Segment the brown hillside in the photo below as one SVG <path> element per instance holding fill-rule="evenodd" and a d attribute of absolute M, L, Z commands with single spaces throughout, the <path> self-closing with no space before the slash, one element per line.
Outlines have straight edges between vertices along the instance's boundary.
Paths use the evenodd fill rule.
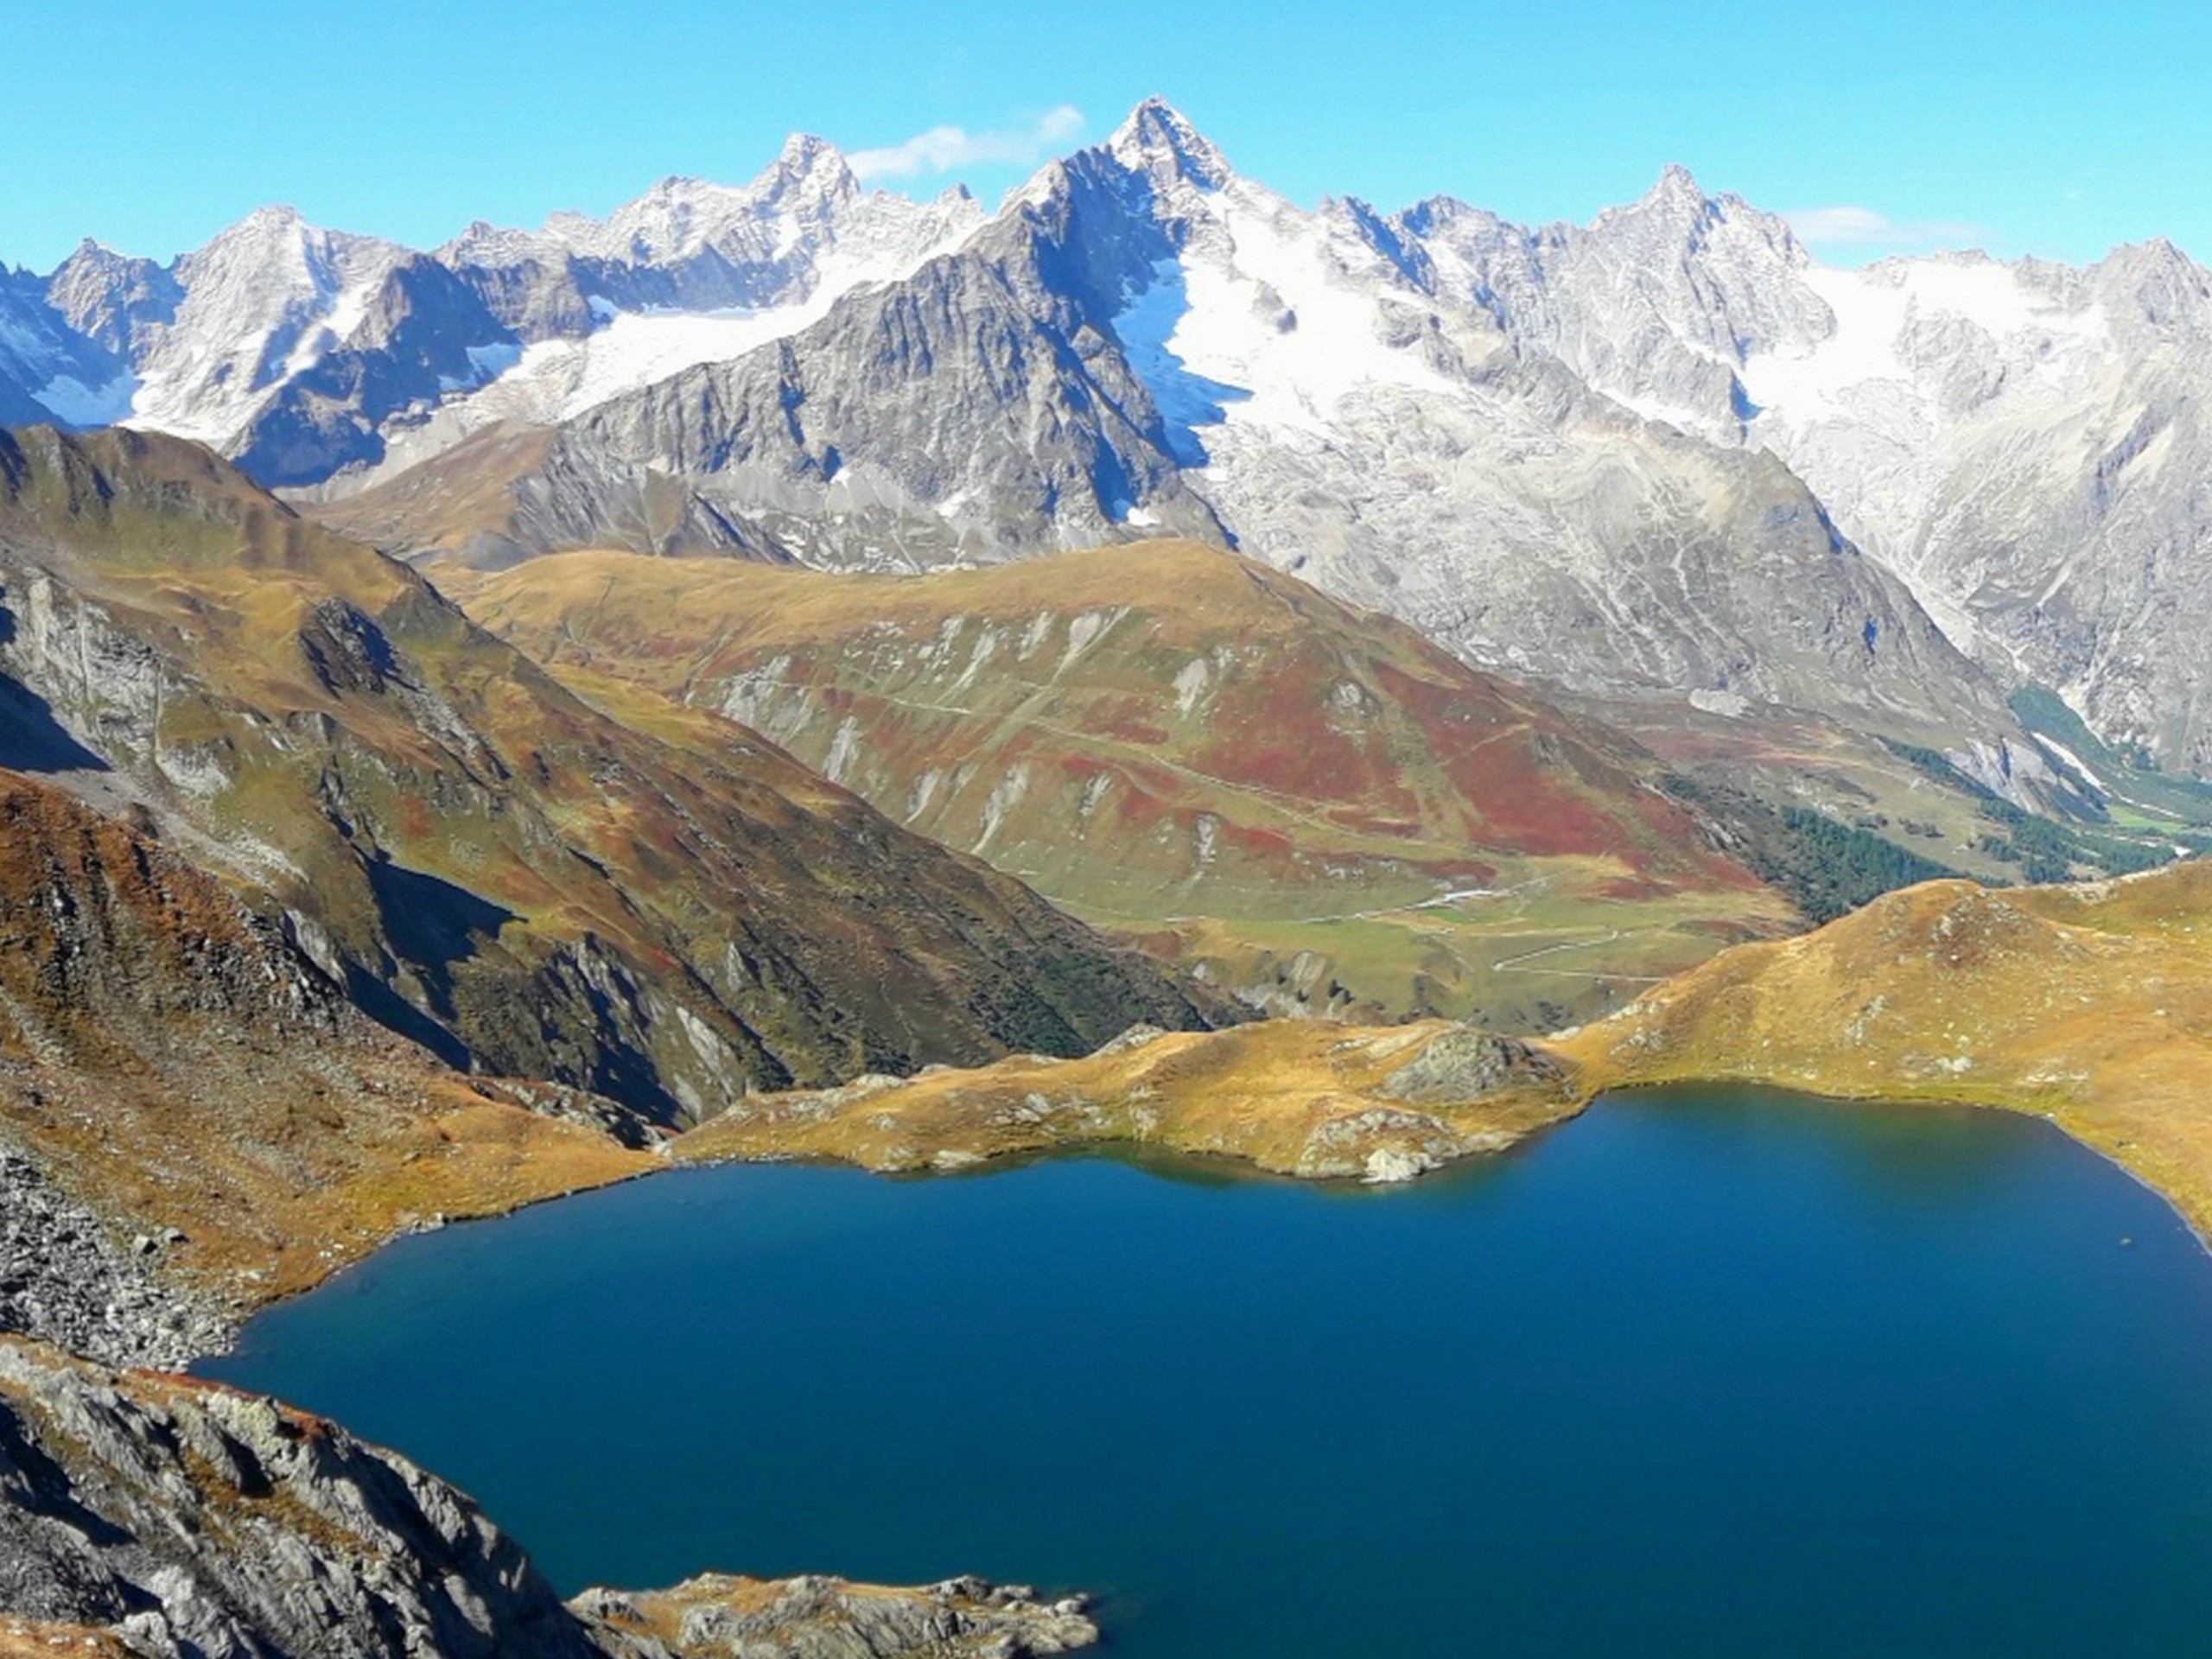
<path fill-rule="evenodd" d="M 1348 608 L 1274 569 L 1197 543 L 1157 542 L 917 577 L 835 575 L 746 562 L 591 553 L 543 557 L 490 579 L 445 572 L 473 613 L 607 708 L 635 718 L 640 693 L 750 725 L 914 829 L 988 859 L 1091 920 L 1149 938 L 1268 1007 L 1371 1015 L 1442 1012 L 1524 1027 L 1611 1006 L 1622 988 L 1700 959 L 1729 938 L 1790 925 L 1789 908 L 1710 845 L 1694 818 L 1654 787 L 1650 759 L 1601 726 L 1565 715 L 1528 690 L 1471 670 L 1391 620 Z"/>
<path fill-rule="evenodd" d="M 637 730 L 588 706 L 468 620 L 407 568 L 302 521 L 198 447 L 118 430 L 69 439 L 36 429 L 0 446 L 0 760 L 60 773 L 97 800 L 143 802 L 175 834 L 283 914 L 301 944 L 372 1012 L 458 1064 L 586 1085 L 677 1120 L 714 1110 L 751 1084 L 832 1081 L 865 1071 L 987 1060 L 1011 1049 L 1080 1052 L 1138 1018 L 1185 1024 L 1196 1016 L 1175 986 L 1001 875 L 931 846 L 757 740 L 674 721 Z"/>
<path fill-rule="evenodd" d="M 484 1214 L 654 1166 L 655 1159 L 620 1145 L 594 1122 L 634 1128 L 612 1105 L 560 1091 L 470 1082 L 357 1013 L 334 986 L 222 887 L 160 844 L 36 780 L 0 771 L 0 1147 L 22 1150 L 52 1182 L 108 1220 L 115 1243 L 179 1230 L 184 1236 L 160 1248 L 157 1269 L 232 1307 L 311 1285 L 400 1229 L 434 1216 Z M 559 1121 L 511 1103 L 527 1096 L 575 1111 L 581 1122 Z"/>

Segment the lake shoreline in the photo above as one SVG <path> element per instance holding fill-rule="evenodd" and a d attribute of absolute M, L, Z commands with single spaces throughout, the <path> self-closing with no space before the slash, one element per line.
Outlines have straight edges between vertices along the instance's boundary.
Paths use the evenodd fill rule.
<path fill-rule="evenodd" d="M 1116 1498 L 1084 1530 L 1099 1533 L 1095 1557 L 1052 1528 L 1025 1546 L 1015 1510 L 1004 1536 L 948 1532 L 932 1547 L 927 1515 L 979 1482 L 963 1512 L 994 1507 L 1005 1482 L 1093 1504 L 1097 1433 L 1124 1419 L 1141 1445 L 1164 1433 L 1176 1469 L 1201 1446 L 1224 1447 L 1240 1471 L 1260 1468 L 1236 1449 L 1248 1435 L 1276 1447 L 1284 1431 L 1300 1434 L 1297 1483 L 1379 1479 L 1403 1465 L 1392 1436 L 1442 1434 L 1446 1416 L 1463 1420 L 1434 1451 L 1445 1466 L 1468 1471 L 1454 1490 L 1479 1508 L 1529 1501 L 1473 1474 L 1495 1457 L 1520 1455 L 1464 1421 L 1471 1404 L 1480 1422 L 1503 1411 L 1517 1421 L 1548 1422 L 1548 1404 L 1529 1421 L 1532 1386 L 1564 1412 L 1558 1449 L 1529 1453 L 1610 1466 L 1616 1427 L 1662 1461 L 1698 1457 L 1693 1426 L 1738 1421 L 1724 1392 L 1688 1420 L 1673 1416 L 1704 1384 L 1673 1405 L 1671 1360 L 1648 1372 L 1620 1370 L 1620 1359 L 1643 1351 L 1634 1333 L 1702 1330 L 1725 1356 L 1751 1344 L 1727 1372 L 1760 1400 L 1825 1399 L 1863 1370 L 1874 1390 L 1853 1408 L 1932 1409 L 1940 1422 L 1988 1408 L 1985 1389 L 1929 1393 L 1910 1349 L 1888 1357 L 1885 1332 L 1958 1347 L 1974 1375 L 2008 1376 L 2018 1363 L 1987 1344 L 2002 1332 L 2055 1329 L 2049 1321 L 2089 1316 L 2118 1334 L 2093 1351 L 2106 1356 L 2088 1371 L 2039 1367 L 2050 1389 L 2126 1388 L 2127 1352 L 2201 1349 L 2200 1319 L 2158 1315 L 2159 1284 L 2182 1285 L 2199 1306 L 2203 1250 L 2193 1231 L 2186 1244 L 2165 1228 L 2174 1206 L 2136 1178 L 2114 1183 L 2075 1154 L 2082 1141 L 2044 1113 L 2007 1109 L 2020 1127 L 2008 1134 L 1974 1100 L 1881 1102 L 1760 1089 L 1726 1078 L 1715 1084 L 1608 1090 L 1575 1118 L 1593 1132 L 1545 1139 L 1544 1155 L 1465 1161 L 1454 1169 L 1497 1166 L 1497 1175 L 1463 1183 L 1413 1181 L 1402 1199 L 1341 1203 L 1322 1197 L 1332 1189 L 1351 1198 L 1364 1189 L 1279 1178 L 1221 1157 L 1178 1158 L 1148 1167 L 1144 1147 L 1064 1145 L 1047 1155 L 996 1160 L 975 1170 L 1006 1179 L 952 1181 L 882 1176 L 846 1162 L 732 1160 L 693 1166 L 701 1185 L 624 1183 L 627 1194 L 513 1236 L 425 1243 L 366 1294 L 350 1295 L 321 1313 L 290 1318 L 234 1376 L 300 1397 L 336 1401 L 339 1414 L 366 1408 L 322 1382 L 269 1369 L 304 1354 L 314 1376 L 359 1376 L 372 1400 L 410 1398 L 409 1349 L 475 1374 L 489 1356 L 554 1389 L 529 1410 L 574 1419 L 553 1354 L 570 1317 L 595 1330 L 619 1320 L 638 1338 L 665 1331 L 687 1371 L 711 1382 L 711 1422 L 651 1432 L 640 1422 L 624 1430 L 623 1466 L 608 1517 L 692 1514 L 682 1482 L 696 1479 L 715 1496 L 703 1518 L 722 1517 L 695 1538 L 680 1520 L 672 1555 L 633 1541 L 619 1544 L 614 1560 L 595 1567 L 599 1503 L 579 1510 L 581 1474 L 541 1470 L 493 1478 L 467 1449 L 474 1416 L 443 1422 L 418 1449 L 454 1469 L 518 1525 L 564 1587 L 589 1576 L 635 1580 L 696 1558 L 787 1570 L 810 1561 L 841 1561 L 866 1579 L 903 1583 L 963 1559 L 989 1573 L 1116 1586 L 1098 1611 L 1133 1654 L 1151 1654 L 1157 1629 L 1192 1615 L 1189 1598 L 1201 1587 L 1185 1575 L 1182 1592 L 1132 1566 L 1130 1552 L 1158 1555 L 1116 1520 Z M 1271 1402 L 1243 1382 L 1180 1371 L 1208 1330 L 1220 1331 L 1229 1360 L 1280 1318 L 1313 1322 L 1315 1335 L 1294 1341 L 1296 1365 L 1252 1359 L 1289 1396 Z M 1176 1370 L 1104 1375 L 1064 1395 L 1065 1366 L 1080 1375 L 1127 1339 L 1121 1321 L 1134 1317 L 1160 1332 L 1139 1349 Z M 2037 1440 L 2031 1428 L 2040 1395 L 2031 1390 L 1991 1433 L 2030 1461 L 2070 1455 L 2069 1437 Z M 1800 1330 L 1843 1342 L 1833 1358 L 1777 1374 L 1798 1382 L 1770 1397 L 1757 1353 L 1801 1354 Z M 1745 1418 L 1738 1452 L 1790 1459 L 1820 1445 L 1768 1422 L 1763 1404 Z M 1624 1319 L 1627 1346 L 1606 1362 L 1570 1363 L 1548 1347 L 1561 1332 L 1618 1347 L 1605 1332 Z M 1956 1332 L 1947 1308 L 1969 1269 L 2003 1314 L 1962 1315 Z M 413 1326 L 430 1322 L 390 1350 L 381 1335 L 359 1351 L 310 1333 L 356 1325 L 369 1332 Z M 798 1394 L 830 1389 L 793 1420 L 785 1395 L 756 1395 L 760 1378 L 789 1376 Z M 864 1516 L 893 1500 L 923 1510 L 890 1536 Z M 1437 1320 L 1482 1345 L 1452 1357 L 1428 1352 Z M 2021 1526 L 2046 1532 L 2076 1526 L 2047 1506 L 2020 1504 Z M 622 1287 L 607 1306 L 569 1283 L 572 1271 Z M 614 1363 L 664 1371 L 658 1336 Z M 962 1422 L 956 1401 L 975 1401 L 979 1385 L 995 1404 L 983 1424 Z M 895 1356 L 896 1391 L 885 1396 L 867 1381 L 880 1356 Z M 366 1425 L 408 1446 L 409 1407 Z M 1315 1365 L 1316 1401 L 1301 1406 L 1294 1375 Z M 770 1440 L 725 1427 L 734 1421 L 784 1424 Z M 1251 1611 L 1249 1587 L 1224 1586 L 1222 1607 Z M 1274 1503 L 1255 1490 L 1251 1514 L 1264 1534 Z M 1688 1187 L 1670 1147 L 1697 1148 Z M 1792 1239 L 1809 1225 L 1821 1243 L 1802 1259 Z M 486 1390 L 512 1398 L 496 1368 L 481 1373 Z M 1158 1497 L 1179 1507 L 1194 1500 L 1170 1481 Z M 1395 1403 L 1381 1417 L 1352 1403 L 1385 1397 Z M 1301 1243 L 1285 1255 L 1275 1236 L 1287 1224 Z M 1871 1279 L 1847 1264 L 1861 1257 L 1884 1264 Z M 1438 1498 L 1408 1496 L 1412 1513 L 1427 1515 Z M 992 1214 L 1008 1218 L 979 1235 L 971 1218 Z M 524 1309 L 533 1329 L 511 1337 L 510 1320 Z M 1510 1361 L 1534 1338 L 1530 1372 Z M 1185 1294 L 1197 1293 L 1206 1312 L 1176 1310 Z M 1595 1402 L 1624 1389 L 1618 1416 Z M 1220 1478 L 1188 1474 L 1205 1491 L 1222 1491 Z M 1462 1241 L 1442 1255 L 1415 1240 Z M 1978 1238 L 1963 1258 L 1943 1241 Z M 805 1502 L 791 1510 L 774 1495 L 800 1492 Z M 1659 1400 L 1637 1407 L 1635 1397 L 1656 1383 Z M 2036 1118 L 2061 1131 L 2063 1140 L 2026 1126 Z M 2179 1457 L 2201 1437 L 2194 1430 L 2174 1445 Z M 642 1522 L 612 1517 L 602 1522 L 625 1532 Z M 1981 1431 L 1954 1449 L 1990 1446 Z M 1044 1413 L 1001 1409 L 1033 1398 Z M 1380 1522 L 1372 1515 L 1353 1525 L 1370 1535 Z M 1930 1376 L 1954 1375 L 1957 1359 L 1943 1361 Z M 940 1382 L 926 1382 L 927 1367 L 949 1368 Z M 663 1467 L 671 1434 L 678 1464 Z M 457 1348 L 439 1333 L 449 1328 L 467 1342 Z M 1808 1523 L 1826 1511 L 1811 1494 Z M 1502 1358 L 1508 1363 L 1498 1379 L 1483 1380 Z M 835 1310 L 856 1298 L 851 1321 Z M 548 1325 L 543 1308 L 569 1310 Z M 1832 1407 L 1821 1403 L 1816 1421 L 1829 1423 Z M 1954 1446 L 1950 1427 L 1928 1429 Z M 696 1476 L 676 1472 L 707 1458 Z M 1527 1430 L 1551 1446 L 1551 1430 Z M 1491 1236 L 1502 1224 L 1519 1241 Z M 2141 1250 L 2115 1248 L 2128 1235 Z M 1866 1502 L 1890 1502 L 1871 1488 Z"/>

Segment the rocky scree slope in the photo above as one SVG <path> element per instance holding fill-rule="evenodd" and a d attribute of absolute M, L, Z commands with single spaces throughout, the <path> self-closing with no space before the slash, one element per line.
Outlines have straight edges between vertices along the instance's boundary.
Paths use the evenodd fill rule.
<path fill-rule="evenodd" d="M 990 1058 L 1012 1048 L 1081 1052 L 1139 1018 L 1184 1025 L 1199 1017 L 1177 987 L 1008 880 L 909 834 L 766 743 L 719 721 L 641 732 L 588 708 L 513 650 L 477 629 L 412 571 L 296 518 L 197 446 L 121 431 L 73 438 L 37 428 L 0 442 L 0 672 L 8 681 L 7 760 L 55 773 L 96 800 L 135 803 L 231 876 L 368 1011 L 454 1064 L 593 1089 L 673 1123 L 713 1111 L 751 1086 Z"/>

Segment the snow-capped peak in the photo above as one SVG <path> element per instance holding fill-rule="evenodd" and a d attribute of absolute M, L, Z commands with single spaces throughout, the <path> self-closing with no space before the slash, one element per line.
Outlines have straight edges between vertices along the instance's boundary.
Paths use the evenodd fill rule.
<path fill-rule="evenodd" d="M 131 421 L 218 445 L 230 442 L 285 380 L 303 372 L 353 332 L 381 283 L 410 254 L 394 243 L 309 225 L 294 207 L 280 204 L 259 207 L 177 261 L 174 270 L 175 314 L 151 333 L 137 365 L 141 382 L 132 408 Z"/>
<path fill-rule="evenodd" d="M 1106 142 L 1106 151 L 1133 171 L 1175 175 L 1206 188 L 1220 188 L 1234 177 L 1233 170 L 1217 147 L 1202 135 L 1188 119 L 1160 97 L 1154 96 L 1144 99 Z"/>
<path fill-rule="evenodd" d="M 832 142 L 810 133 L 794 132 L 786 138 L 775 163 L 761 175 L 759 185 L 794 181 L 820 175 L 842 188 L 850 184 L 853 177 L 845 153 Z"/>

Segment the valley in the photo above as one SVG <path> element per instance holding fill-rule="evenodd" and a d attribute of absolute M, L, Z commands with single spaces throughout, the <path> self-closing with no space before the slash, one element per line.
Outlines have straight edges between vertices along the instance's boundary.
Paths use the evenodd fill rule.
<path fill-rule="evenodd" d="M 1523 223 L 1451 196 L 1294 200 L 1156 95 L 1103 130 L 1063 103 L 1024 128 L 849 149 L 798 131 L 746 183 L 672 175 L 632 196 L 407 239 L 262 206 L 164 260 L 86 240 L 46 270 L 0 266 L 0 1652 L 216 1659 L 1019 1659 L 1107 1643 L 1134 1654 L 2178 1652 L 2202 1626 L 2212 1224 L 2212 499 L 2202 488 L 2212 276 L 2162 236 L 2073 261 L 1955 251 L 1855 207 L 1772 212 L 1669 164 L 1643 195 L 1573 222 Z M 532 167 L 608 136 L 585 99 Z M 1837 264 L 1835 225 L 1890 226 L 1883 256 Z M 450 108 L 475 110 L 493 76 L 440 60 Z M 961 155 L 999 168 L 995 199 L 955 181 Z"/>
<path fill-rule="evenodd" d="M 640 696 L 719 713 L 770 739 L 915 830 L 988 860 L 1092 924 L 1135 939 L 1257 1011 L 1365 1020 L 1440 1014 L 1520 1031 L 1581 1020 L 1735 938 L 1793 929 L 1795 915 L 1661 791 L 1652 759 L 1592 721 L 1572 719 L 1537 693 L 1467 668 L 1391 619 L 1345 607 L 1266 565 L 1199 543 L 1156 541 L 919 578 L 833 575 L 745 562 L 583 553 L 542 559 L 492 578 L 435 567 L 472 615 L 613 713 L 635 720 Z"/>

